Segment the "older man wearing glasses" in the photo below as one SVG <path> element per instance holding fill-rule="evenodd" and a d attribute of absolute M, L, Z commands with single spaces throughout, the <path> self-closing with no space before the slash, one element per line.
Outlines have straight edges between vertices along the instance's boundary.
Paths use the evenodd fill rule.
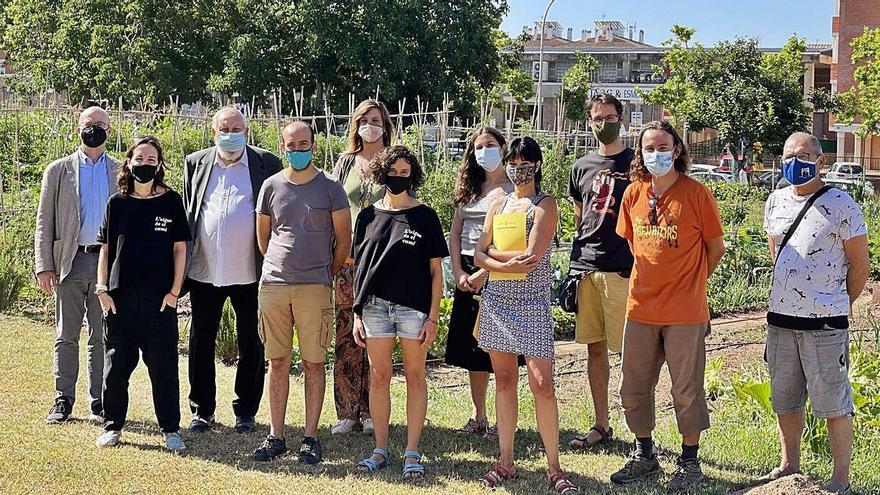
<path fill-rule="evenodd" d="M 101 400 L 104 356 L 102 311 L 95 292 L 99 245 L 97 238 L 108 198 L 116 192 L 116 173 L 119 163 L 106 154 L 105 143 L 111 132 L 108 113 L 100 106 L 92 106 L 81 113 L 76 131 L 82 142 L 76 152 L 52 163 L 46 168 L 43 175 L 35 234 L 35 270 L 40 288 L 45 292 L 55 294 L 56 338 L 54 348 L 55 402 L 46 419 L 47 424 L 63 423 L 69 419 L 75 399 L 76 382 L 79 369 L 79 340 L 84 314 L 88 324 L 88 362 L 90 421 L 103 422 Z"/>

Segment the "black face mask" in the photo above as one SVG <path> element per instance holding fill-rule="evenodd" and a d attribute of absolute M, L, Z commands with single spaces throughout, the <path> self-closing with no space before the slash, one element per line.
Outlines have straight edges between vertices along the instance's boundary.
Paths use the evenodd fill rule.
<path fill-rule="evenodd" d="M 395 176 L 388 176 L 385 181 L 386 183 L 385 185 L 389 192 L 396 195 L 408 190 L 411 186 L 412 182 L 411 177 Z"/>
<path fill-rule="evenodd" d="M 84 145 L 89 148 L 97 148 L 104 144 L 107 138 L 107 132 L 102 128 L 93 124 L 81 130 L 80 136 Z"/>
<path fill-rule="evenodd" d="M 136 181 L 143 184 L 148 183 L 154 179 L 158 170 L 158 166 L 146 165 L 135 165 L 131 167 L 131 171 L 132 175 Z"/>

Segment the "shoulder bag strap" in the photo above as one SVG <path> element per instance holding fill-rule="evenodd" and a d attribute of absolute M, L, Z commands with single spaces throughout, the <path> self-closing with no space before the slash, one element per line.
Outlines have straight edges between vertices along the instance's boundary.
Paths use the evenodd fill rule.
<path fill-rule="evenodd" d="M 828 185 L 825 185 L 808 199 L 799 213 L 787 231 L 778 247 L 774 261 L 774 267 L 778 260 L 779 255 L 784 247 L 789 241 L 807 212 L 818 199 L 833 187 Z"/>

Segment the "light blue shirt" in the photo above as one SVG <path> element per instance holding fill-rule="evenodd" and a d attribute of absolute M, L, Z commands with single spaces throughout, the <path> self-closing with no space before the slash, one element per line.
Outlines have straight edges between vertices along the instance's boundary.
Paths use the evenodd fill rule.
<path fill-rule="evenodd" d="M 103 218 L 107 202 L 109 198 L 109 179 L 105 153 L 101 155 L 96 164 L 80 150 L 77 152 L 79 165 L 79 182 L 78 186 L 80 217 L 80 228 L 78 240 L 78 245 L 85 246 L 98 244 L 97 240 L 98 232 L 103 222 Z"/>

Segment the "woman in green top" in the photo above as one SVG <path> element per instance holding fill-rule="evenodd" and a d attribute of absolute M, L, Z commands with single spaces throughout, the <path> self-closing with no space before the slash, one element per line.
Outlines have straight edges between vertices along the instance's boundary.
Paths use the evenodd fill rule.
<path fill-rule="evenodd" d="M 356 344 L 352 335 L 353 317 L 353 264 L 350 258 L 337 275 L 335 281 L 336 320 L 335 325 L 336 332 L 334 376 L 334 395 L 338 421 L 331 431 L 334 435 L 351 432 L 355 427 L 361 427 L 365 433 L 373 433 L 373 424 L 369 410 L 369 362 L 365 350 Z M 391 144 L 393 129 L 389 113 L 384 104 L 374 99 L 367 99 L 359 104 L 351 117 L 348 133 L 348 146 L 335 165 L 333 173 L 341 182 L 349 200 L 353 226 L 361 209 L 384 197 L 384 187 L 372 181 L 368 165 L 374 157 Z"/>

